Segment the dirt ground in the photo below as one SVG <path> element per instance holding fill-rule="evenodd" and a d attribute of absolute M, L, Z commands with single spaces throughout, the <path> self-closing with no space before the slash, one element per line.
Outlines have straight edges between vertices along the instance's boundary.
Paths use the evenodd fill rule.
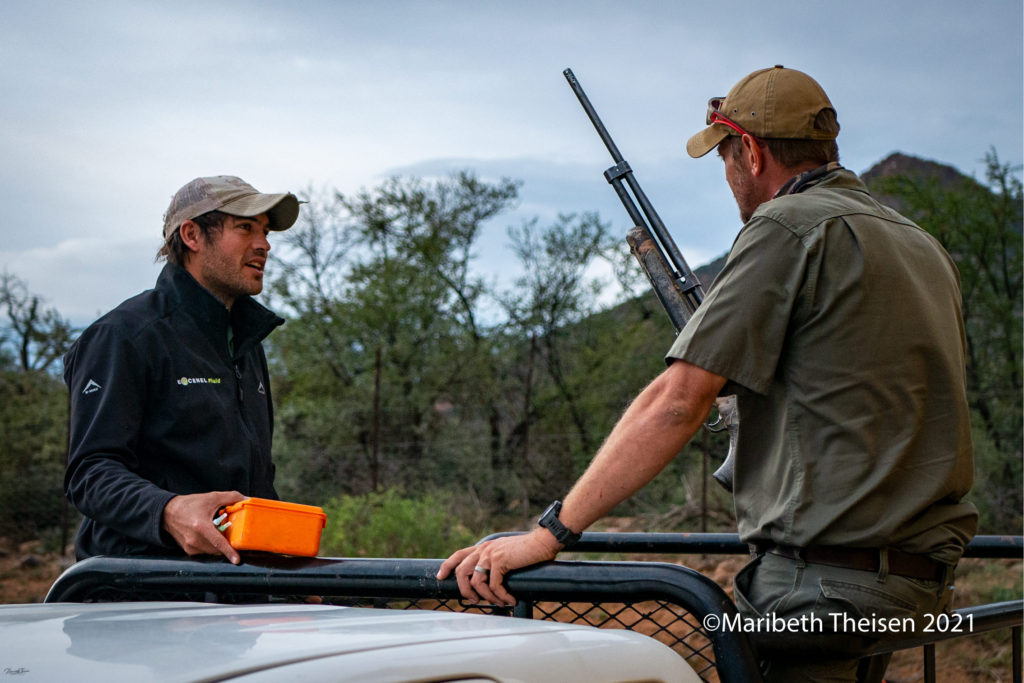
<path fill-rule="evenodd" d="M 936 646 L 936 665 L 939 683 L 1008 682 L 1012 680 L 1010 634 L 1005 630 L 941 643 Z M 0 537 L 0 604 L 41 602 L 52 583 L 62 571 L 72 564 L 74 553 L 45 552 L 41 540 L 16 545 Z M 958 570 L 956 607 L 1021 598 L 1024 581 L 1024 562 L 1017 560 L 964 560 Z M 734 556 L 688 556 L 670 557 L 659 555 L 628 558 L 635 560 L 644 559 L 678 563 L 700 571 L 715 580 L 732 597 L 732 576 L 746 563 L 746 558 Z M 921 649 L 895 653 L 886 675 L 887 683 L 910 683 L 923 680 Z"/>
<path fill-rule="evenodd" d="M 42 602 L 50 586 L 63 570 L 73 564 L 73 551 L 64 556 L 57 552 L 44 552 L 42 541 L 32 541 L 20 544 L 15 544 L 4 538 L 0 538 L 0 604 Z"/>

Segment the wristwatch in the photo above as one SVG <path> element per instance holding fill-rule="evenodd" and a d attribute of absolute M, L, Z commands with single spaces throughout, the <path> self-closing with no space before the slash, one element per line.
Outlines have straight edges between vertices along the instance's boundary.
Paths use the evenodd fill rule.
<path fill-rule="evenodd" d="M 563 524 L 559 518 L 559 514 L 562 507 L 562 502 L 557 500 L 551 503 L 539 519 L 538 524 L 551 532 L 557 541 L 563 545 L 566 549 L 575 544 L 580 540 L 582 534 L 573 532 Z"/>

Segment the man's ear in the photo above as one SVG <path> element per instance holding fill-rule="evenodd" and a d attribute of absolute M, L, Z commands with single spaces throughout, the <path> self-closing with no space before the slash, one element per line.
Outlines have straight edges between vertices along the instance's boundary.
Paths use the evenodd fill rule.
<path fill-rule="evenodd" d="M 200 225 L 191 220 L 185 220 L 182 224 L 179 229 L 182 242 L 191 252 L 199 252 L 199 243 L 202 238 Z"/>
<path fill-rule="evenodd" d="M 756 140 L 750 134 L 744 134 L 740 140 L 744 148 L 743 153 L 748 156 L 749 168 L 752 175 L 756 177 L 765 171 L 765 154 Z"/>

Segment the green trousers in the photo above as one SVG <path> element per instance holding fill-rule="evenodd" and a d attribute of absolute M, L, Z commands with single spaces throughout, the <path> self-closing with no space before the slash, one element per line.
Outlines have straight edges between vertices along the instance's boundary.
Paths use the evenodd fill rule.
<path fill-rule="evenodd" d="M 925 632 L 931 622 L 925 615 L 948 611 L 952 596 L 953 568 L 948 569 L 946 581 L 927 581 L 888 574 L 884 555 L 880 572 L 871 572 L 810 563 L 773 554 L 769 551 L 751 561 L 736 575 L 734 596 L 743 621 L 739 626 L 753 642 L 761 659 L 766 681 L 865 681 L 865 669 L 872 668 L 872 677 L 880 678 L 889 657 L 860 661 L 868 649 L 886 641 L 904 638 Z"/>

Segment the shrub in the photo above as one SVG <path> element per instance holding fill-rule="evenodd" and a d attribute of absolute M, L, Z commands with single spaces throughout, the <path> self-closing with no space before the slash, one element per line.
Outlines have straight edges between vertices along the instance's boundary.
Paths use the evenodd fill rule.
<path fill-rule="evenodd" d="M 450 511 L 450 503 L 442 494 L 431 493 L 409 498 L 398 490 L 390 489 L 383 492 L 333 498 L 324 505 L 327 518 L 319 554 L 323 556 L 354 557 L 390 557 L 437 558 L 446 557 L 455 550 L 473 544 L 479 536 L 462 524 Z"/>

